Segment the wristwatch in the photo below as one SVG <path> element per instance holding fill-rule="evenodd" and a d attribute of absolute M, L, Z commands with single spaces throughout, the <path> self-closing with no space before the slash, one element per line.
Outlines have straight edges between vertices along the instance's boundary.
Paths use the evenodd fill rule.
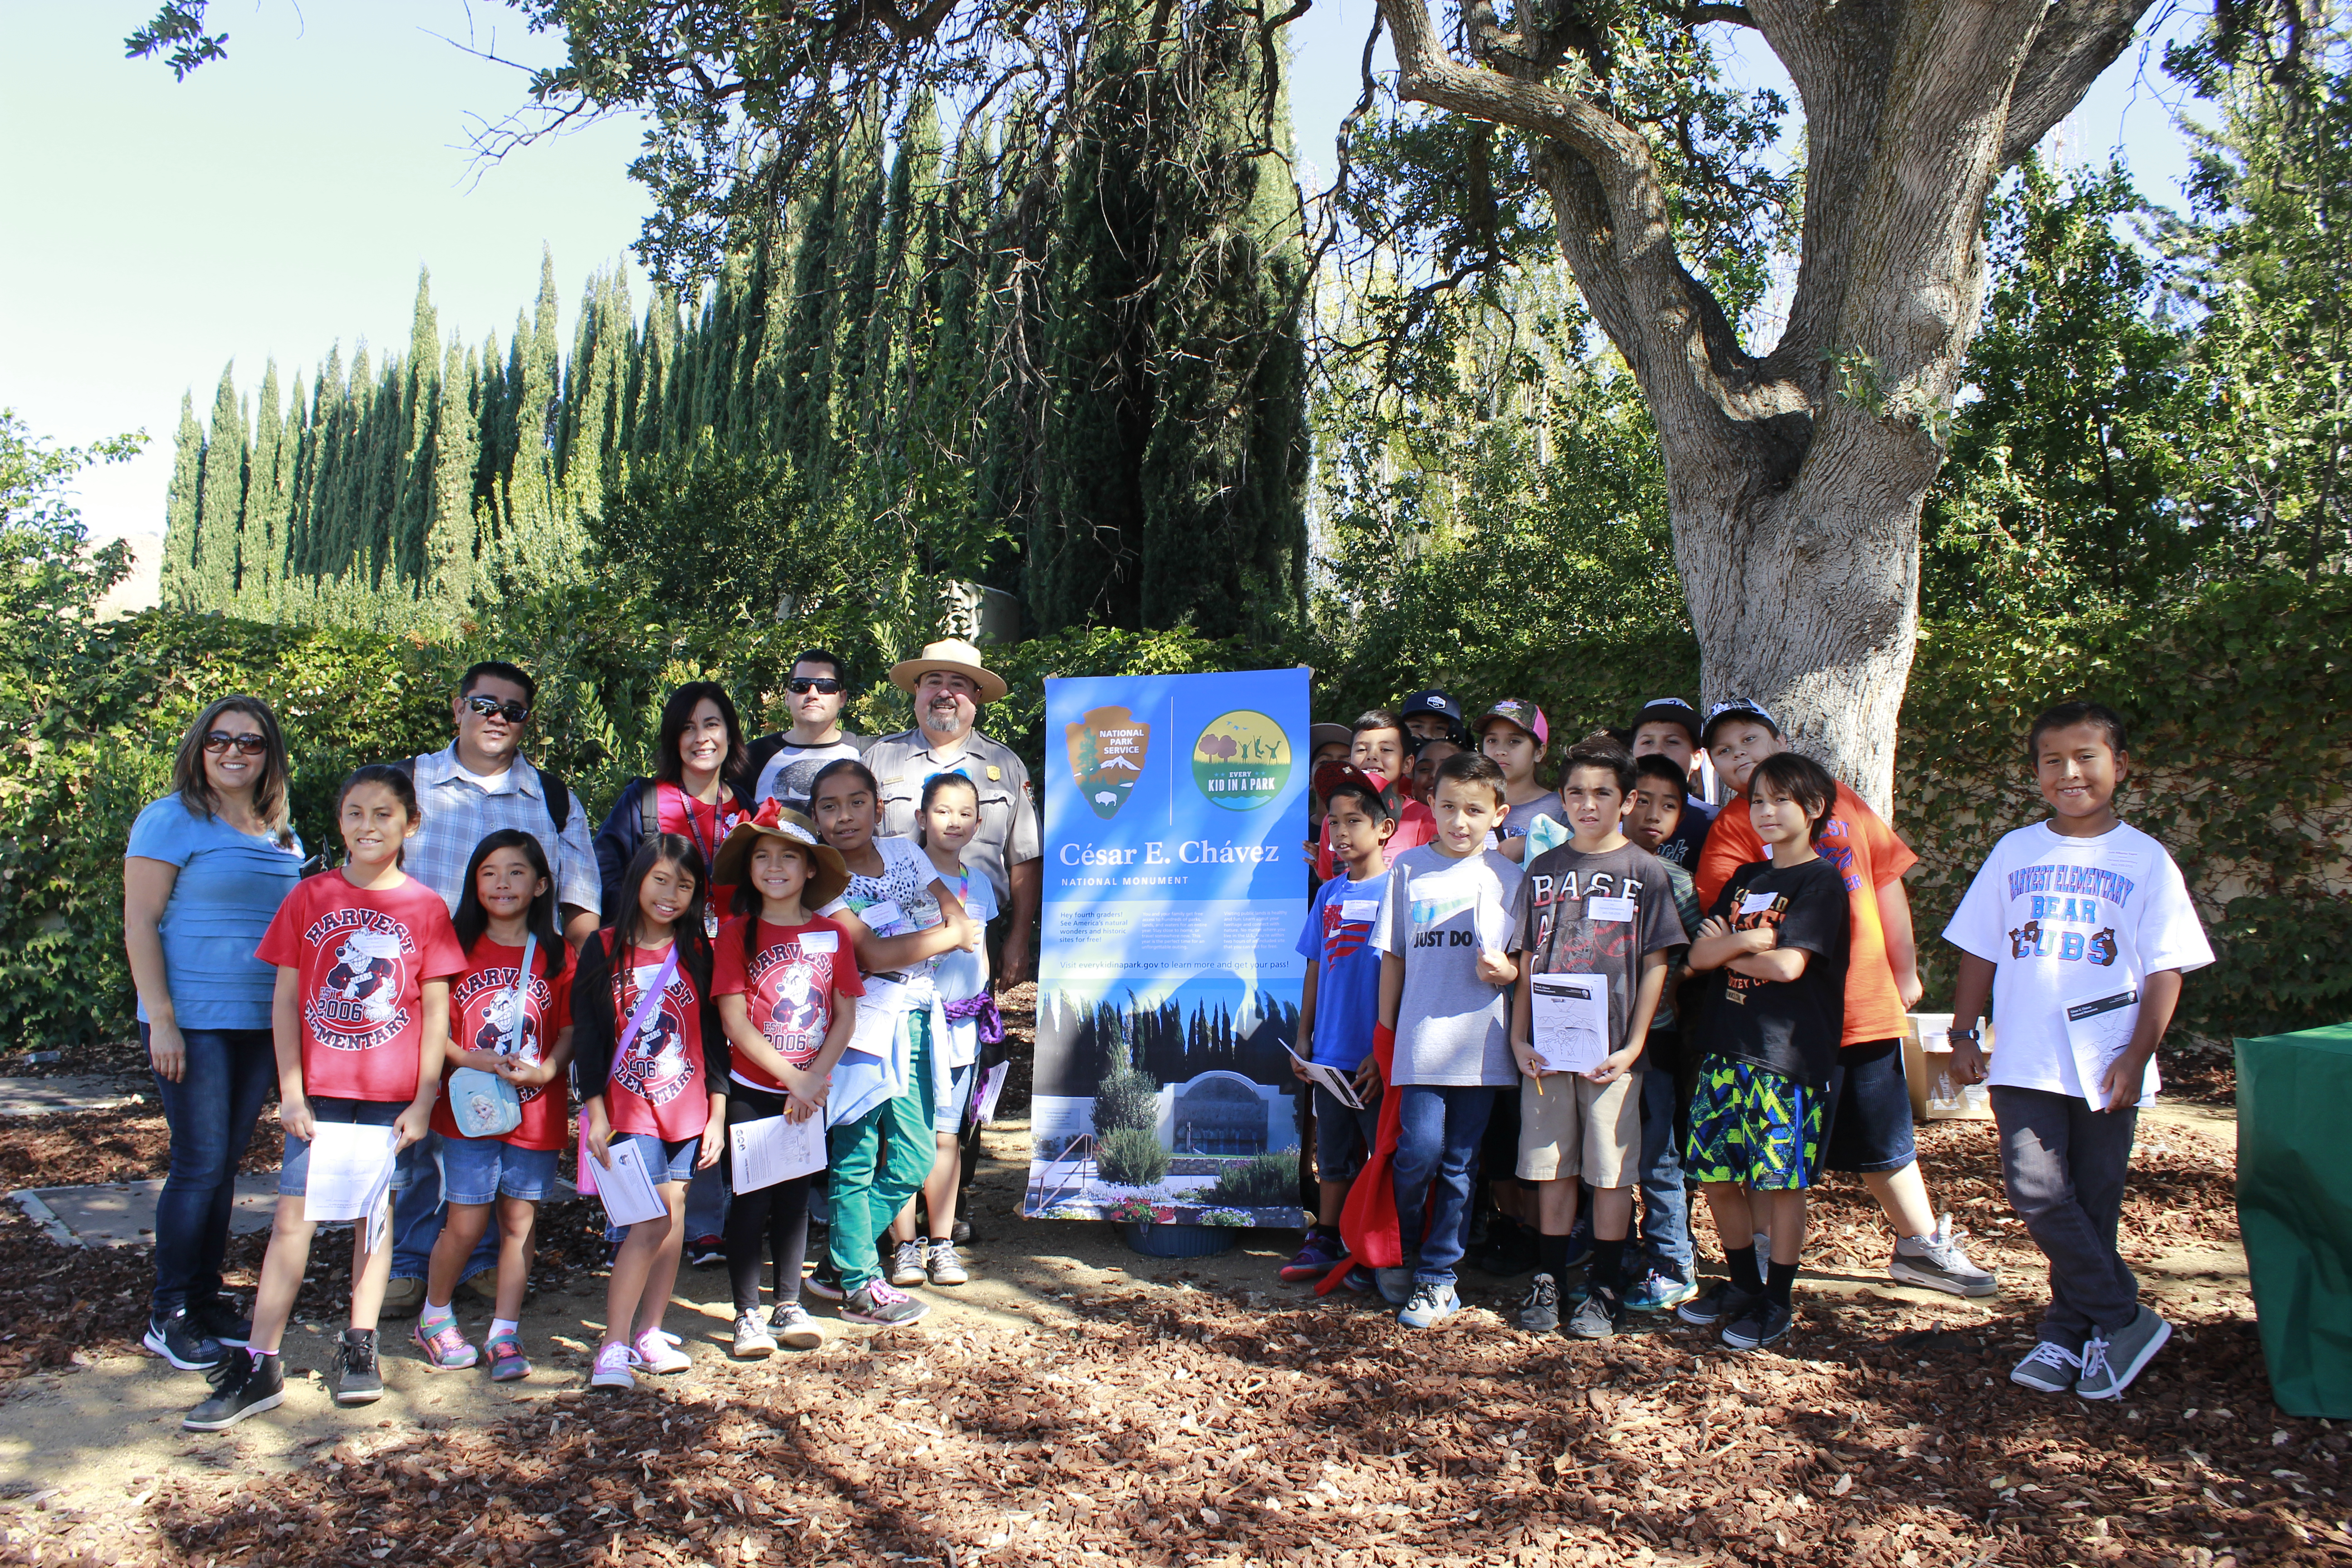
<path fill-rule="evenodd" d="M 1963 1040 L 1975 1044 L 1980 1042 L 1980 1031 L 1979 1027 L 1974 1026 L 1965 1029 L 1954 1027 L 1947 1030 L 1948 1040 L 1957 1041 Z"/>

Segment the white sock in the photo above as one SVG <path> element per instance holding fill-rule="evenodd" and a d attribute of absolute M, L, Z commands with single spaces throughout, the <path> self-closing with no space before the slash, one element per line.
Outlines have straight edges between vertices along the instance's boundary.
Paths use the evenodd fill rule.
<path fill-rule="evenodd" d="M 428 1337 L 440 1327 L 454 1321 L 454 1307 L 448 1303 L 435 1305 L 428 1300 L 420 1310 L 420 1324 Z"/>
<path fill-rule="evenodd" d="M 491 1326 L 489 1337 L 514 1336 L 519 1332 L 519 1321 L 494 1319 Z"/>

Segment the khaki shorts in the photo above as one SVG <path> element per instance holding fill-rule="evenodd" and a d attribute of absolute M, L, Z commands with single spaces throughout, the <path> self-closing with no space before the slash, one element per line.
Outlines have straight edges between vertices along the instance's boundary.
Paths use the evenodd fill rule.
<path fill-rule="evenodd" d="M 1637 1067 L 1606 1086 L 1597 1085 L 1579 1074 L 1546 1074 L 1538 1093 L 1536 1080 L 1524 1081 L 1521 1090 L 1519 1151 L 1516 1175 L 1527 1181 L 1546 1181 L 1580 1175 L 1595 1189 L 1631 1186 L 1637 1176 L 1641 1142 L 1641 1067 Z"/>

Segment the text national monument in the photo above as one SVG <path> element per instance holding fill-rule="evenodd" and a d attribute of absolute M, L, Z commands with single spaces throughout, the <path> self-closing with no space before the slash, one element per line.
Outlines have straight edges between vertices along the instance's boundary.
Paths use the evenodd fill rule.
<path fill-rule="evenodd" d="M 1305 965 L 1294 948 L 1307 900 L 1308 672 L 1288 669 L 1196 675 L 1048 679 L 1045 731 L 1062 742 L 1044 781 L 1045 879 L 1031 1163 L 1023 1212 L 1031 1217 L 1125 1218 L 1146 1213 L 1163 1224 L 1297 1225 L 1300 1150 L 1289 1051 L 1297 1037 Z"/>

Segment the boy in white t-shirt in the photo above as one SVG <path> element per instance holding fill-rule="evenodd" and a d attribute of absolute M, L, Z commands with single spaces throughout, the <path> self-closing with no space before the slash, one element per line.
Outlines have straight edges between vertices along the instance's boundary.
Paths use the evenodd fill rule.
<path fill-rule="evenodd" d="M 2011 1371 L 2011 1382 L 2043 1392 L 2116 1400 L 2169 1338 L 2170 1325 L 2138 1300 L 2138 1285 L 2115 1243 L 2137 1110 L 2157 1089 L 2156 1050 L 2179 1003 L 2183 973 L 2214 960 L 2181 874 L 2160 842 L 2118 820 L 2112 801 L 2128 769 L 2123 721 L 2105 706 L 2076 701 L 2049 709 L 2032 723 L 2027 752 L 2052 819 L 2005 835 L 1980 869 L 1943 934 L 1962 950 L 1954 1005 L 1952 1074 L 1962 1081 L 1990 1081 L 2010 1200 L 2049 1261 L 2052 1296 L 2035 1348 Z M 1990 998 L 1999 1047 L 1987 1060 L 1977 1026 Z"/>

